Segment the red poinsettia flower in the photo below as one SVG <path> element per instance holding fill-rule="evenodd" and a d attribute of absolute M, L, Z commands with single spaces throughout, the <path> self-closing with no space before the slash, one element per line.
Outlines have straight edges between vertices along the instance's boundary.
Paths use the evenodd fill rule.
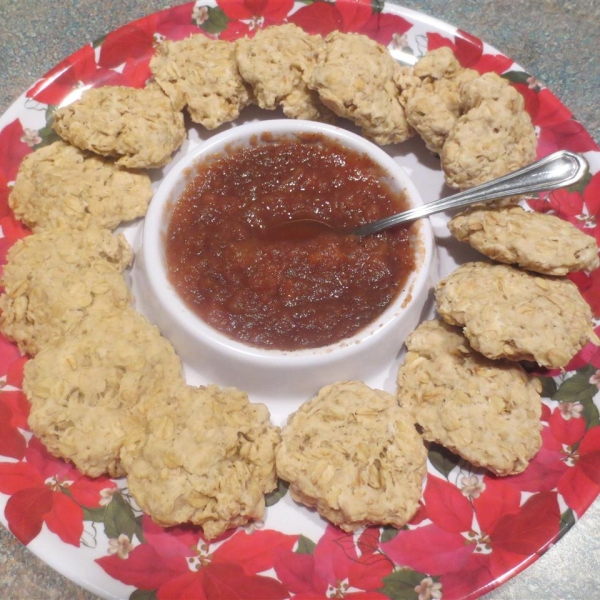
<path fill-rule="evenodd" d="M 184 526 L 165 529 L 159 528 L 145 514 L 142 518 L 142 528 L 146 543 L 137 546 L 127 554 L 102 557 L 97 562 L 113 577 L 125 583 L 141 589 L 156 590 L 169 581 L 189 572 L 188 560 L 195 562 L 197 553 L 194 549 L 204 540 L 198 529 Z"/>
<path fill-rule="evenodd" d="M 303 7 L 289 17 L 288 21 L 300 26 L 309 33 L 314 34 L 326 35 L 335 30 L 346 32 L 354 32 L 363 34 L 386 46 L 391 43 L 394 34 L 401 35 L 407 32 L 412 26 L 407 20 L 397 15 L 373 11 L 370 0 L 354 2 L 340 1 L 334 3 L 316 2 Z"/>
<path fill-rule="evenodd" d="M 448 38 L 438 33 L 431 32 L 427 34 L 427 47 L 429 52 L 441 47 L 450 47 L 457 59 L 464 68 L 471 68 L 476 70 L 480 73 L 484 73 L 490 71 L 494 71 L 500 74 L 508 69 L 513 61 L 501 55 L 483 55 L 483 42 L 476 37 L 468 33 L 458 29 L 453 39 Z"/>
<path fill-rule="evenodd" d="M 12 342 L 8 341 L 4 336 L 0 335 L 0 377 L 5 375 L 12 366 L 14 364 L 20 360 L 22 356 L 16 345 Z M 0 254 L 2 245 L 0 244 Z M 0 238 L 0 242 L 4 239 Z"/>
<path fill-rule="evenodd" d="M 386 13 L 374 12 L 365 23 L 356 29 L 356 32 L 367 36 L 381 44 L 387 47 L 392 41 L 395 36 L 400 36 L 406 33 L 413 25 L 403 18 L 397 15 Z"/>
<path fill-rule="evenodd" d="M 97 65 L 95 51 L 90 43 L 73 54 L 54 68 L 26 92 L 27 96 L 41 103 L 52 105 L 57 105 L 64 101 L 67 96 L 80 88 L 96 87 L 107 85 L 130 85 L 123 74 L 111 69 L 103 68 Z"/>
<path fill-rule="evenodd" d="M 544 197 L 528 200 L 529 206 L 539 212 L 553 214 L 569 222 L 588 235 L 595 237 L 600 242 L 600 172 L 593 175 L 587 183 L 583 191 L 571 191 L 565 188 L 553 191 Z"/>
<path fill-rule="evenodd" d="M 293 0 L 218 0 L 217 5 L 223 12 L 227 20 L 226 26 L 218 35 L 220 40 L 232 41 L 245 36 L 252 37 L 258 29 L 281 23 L 293 7 Z"/>
<path fill-rule="evenodd" d="M 600 348 L 594 342 L 589 342 L 578 352 L 575 355 L 564 368 L 537 370 L 533 373 L 544 377 L 557 377 L 562 375 L 566 372 L 576 371 L 587 365 L 592 365 L 600 370 Z M 594 315 L 600 315 L 600 302 L 597 298 L 600 293 L 600 277 L 596 270 L 591 276 L 581 272 L 569 275 L 569 278 L 575 283 L 590 306 Z M 600 337 L 600 325 L 594 329 L 595 335 Z"/>
<path fill-rule="evenodd" d="M 164 38 L 177 41 L 188 37 L 201 31 L 193 21 L 192 14 L 194 3 L 187 3 L 179 6 L 155 13 L 149 16 L 130 23 L 109 33 L 104 40 L 101 47 L 98 65 L 105 68 L 115 68 L 127 61 L 128 65 L 123 74 L 129 80 L 130 84 L 139 87 L 143 86 L 148 78 L 149 70 L 148 66 L 151 58 L 154 54 L 156 45 Z M 145 79 L 140 76 L 140 72 L 147 73 Z"/>
<path fill-rule="evenodd" d="M 554 125 L 541 128 L 539 134 L 537 153 L 539 159 L 559 150 L 568 150 L 581 153 L 589 151 L 599 151 L 598 146 L 582 124 L 575 120 L 571 119 Z"/>
<path fill-rule="evenodd" d="M 566 503 L 578 516 L 582 515 L 592 502 L 600 493 L 600 425 L 589 430 L 578 444 L 577 449 L 571 451 L 571 459 L 574 463 L 573 467 L 560 479 L 557 486 Z"/>
<path fill-rule="evenodd" d="M 557 490 L 564 498 L 567 505 L 578 515 L 582 515 L 592 501 L 600 492 L 600 426 L 596 426 L 586 431 L 586 422 L 581 413 L 583 407 L 577 403 L 565 402 L 554 408 L 548 417 L 548 426 L 542 430 L 543 445 L 539 452 L 522 474 L 504 479 L 506 484 L 526 492 Z"/>
<path fill-rule="evenodd" d="M 449 532 L 432 523 L 414 529 L 402 530 L 390 541 L 380 544 L 380 549 L 399 566 L 408 567 L 422 573 L 427 573 L 431 575 L 439 575 L 443 573 L 459 570 L 473 552 L 475 548 L 474 544 L 470 544 L 465 536 L 460 533 Z"/>
<path fill-rule="evenodd" d="M 257 30 L 255 23 L 248 24 L 242 21 L 232 20 L 227 22 L 226 28 L 219 33 L 219 39 L 225 41 L 234 41 L 243 37 L 253 37 Z"/>
<path fill-rule="evenodd" d="M 513 60 L 501 54 L 483 54 L 474 66 L 473 68 L 477 70 L 481 74 L 488 72 L 494 72 L 500 75 L 508 71 L 513 64 Z"/>
<path fill-rule="evenodd" d="M 27 544 L 39 534 L 44 524 L 64 542 L 79 547 L 83 528 L 83 507 L 93 508 L 101 506 L 103 491 L 115 488 L 115 483 L 106 478 L 89 479 L 82 475 L 72 466 L 50 455 L 36 438 L 32 438 L 25 453 L 26 462 L 10 463 L 0 463 L 0 492 L 10 495 L 5 508 L 5 515 L 9 528 L 18 539 Z"/>
<path fill-rule="evenodd" d="M 429 518 L 444 530 L 452 532 L 466 532 L 471 531 L 474 511 L 471 503 L 468 499 L 457 487 L 442 479 L 430 475 L 427 479 L 426 486 L 423 497 Z"/>
<path fill-rule="evenodd" d="M 581 124 L 573 119 L 573 115 L 562 103 L 559 99 L 546 88 L 540 89 L 538 84 L 532 77 L 532 85 L 521 83 L 513 83 L 514 87 L 521 93 L 525 101 L 525 107 L 532 119 L 533 124 L 539 128 L 539 135 L 537 152 L 539 159 L 561 149 L 565 149 L 577 152 L 585 152 L 599 148 Z"/>
<path fill-rule="evenodd" d="M 294 6 L 294 0 L 218 0 L 217 3 L 229 19 L 241 21 L 250 21 L 262 18 L 266 22 L 278 23 L 286 17 Z"/>
<path fill-rule="evenodd" d="M 541 198 L 527 200 L 529 206 L 539 212 L 553 214 L 570 223 L 586 234 L 594 237 L 600 243 L 600 173 L 596 173 L 589 181 L 582 192 L 565 189 L 556 190 Z M 575 283 L 590 306 L 595 316 L 600 316 L 600 272 L 598 269 L 590 274 L 583 271 L 569 274 L 569 279 Z M 588 363 L 582 362 L 582 358 L 590 359 L 596 352 L 596 346 L 588 345 L 580 352 L 567 367 L 568 372 L 576 369 Z"/>
<path fill-rule="evenodd" d="M 13 241 L 13 243 L 33 233 L 12 215 L 4 217 L 0 217 L 0 226 L 3 235 Z"/>
<path fill-rule="evenodd" d="M 568 278 L 576 284 L 580 291 L 583 297 L 589 305 L 594 316 L 600 317 L 600 269 L 597 269 L 589 274 L 582 271 L 569 274 Z M 584 355 L 596 356 L 596 350 L 588 345 L 583 349 Z M 572 366 L 570 362 L 569 368 Z"/>
<path fill-rule="evenodd" d="M 514 569 L 521 569 L 534 560 L 540 550 L 545 548 L 559 535 L 560 515 L 556 492 L 541 492 L 532 496 L 514 514 L 505 514 L 497 520 L 492 530 L 478 540 L 475 550 L 468 558 L 459 571 L 449 572 L 440 576 L 444 598 L 453 599 L 475 598 L 498 584 L 498 579 Z M 481 496 L 483 502 L 485 494 Z"/>
<path fill-rule="evenodd" d="M 427 33 L 427 51 L 430 52 L 439 48 L 446 47 L 451 49 L 460 64 L 466 68 L 472 68 L 479 60 L 483 54 L 483 42 L 477 38 L 463 31 L 457 30 L 453 40 L 438 33 L 432 32 Z"/>
<path fill-rule="evenodd" d="M 149 67 L 151 57 L 148 57 L 143 60 L 129 59 L 125 62 L 122 73 L 131 87 L 142 88 L 150 81 L 153 75 Z"/>
<path fill-rule="evenodd" d="M 7 254 L 14 244 L 19 240 L 31 234 L 31 233 L 22 223 L 18 221 L 11 215 L 0 217 L 0 229 L 2 233 L 2 237 L 0 237 L 0 278 L 3 272 L 3 268 L 7 261 Z M 15 345 L 12 350 L 6 348 L 7 354 L 5 358 L 7 362 L 0 362 L 0 377 L 4 374 L 3 369 L 5 369 L 11 364 L 10 357 L 14 357 L 16 352 L 18 352 Z M 0 335 L 0 348 L 4 348 L 5 340 Z M 3 351 L 0 349 L 0 358 Z"/>
<path fill-rule="evenodd" d="M 296 24 L 307 32 L 314 35 L 319 34 L 324 36 L 336 30 L 344 32 L 354 32 L 360 27 L 365 25 L 372 15 L 372 7 L 367 3 L 355 2 L 357 3 L 341 2 L 332 3 L 322 2 L 315 2 L 300 9 L 288 18 L 289 22 Z"/>
<path fill-rule="evenodd" d="M 584 189 L 583 194 L 584 202 L 588 210 L 589 215 L 600 219 L 600 171 L 599 173 L 594 174 Z"/>
<path fill-rule="evenodd" d="M 27 444 L 24 437 L 15 424 L 18 419 L 13 412 L 4 394 L 0 395 L 0 455 L 21 460 L 24 456 Z"/>
<path fill-rule="evenodd" d="M 23 374 L 24 366 L 28 359 L 28 357 L 20 354 L 15 360 L 8 362 L 3 362 L 4 358 L 0 350 L 0 364 L 4 364 L 8 365 L 6 369 L 6 384 L 18 389 L 22 389 Z"/>
<path fill-rule="evenodd" d="M 383 579 L 392 573 L 394 566 L 391 560 L 379 551 L 380 530 L 376 528 L 366 528 L 356 541 L 353 534 L 349 534 L 329 525 L 312 553 L 301 553 L 289 551 L 279 553 L 274 564 L 277 575 L 297 600 L 323 600 L 331 597 L 382 600 L 387 596 L 375 590 L 383 588 Z"/>
<path fill-rule="evenodd" d="M 154 51 L 154 47 L 157 42 L 154 36 L 155 31 L 150 25 L 148 18 L 140 23 L 131 23 L 119 28 L 108 34 L 102 44 L 98 61 L 99 66 L 107 68 L 114 68 L 119 66 L 128 58 L 133 61 L 143 60 L 146 55 L 151 55 Z"/>
<path fill-rule="evenodd" d="M 598 146 L 580 123 L 572 119 L 570 111 L 547 89 L 540 89 L 536 81 L 536 86 L 517 83 L 512 84 L 524 96 L 526 109 L 531 116 L 533 122 L 539 129 L 537 153 L 539 158 L 546 156 L 560 149 L 566 149 L 576 152 L 598 150 Z M 428 51 L 444 46 L 450 47 L 463 67 L 475 69 L 481 73 L 494 71 L 500 74 L 508 70 L 513 62 L 500 55 L 484 55 L 482 41 L 458 29 L 454 41 L 437 33 L 428 33 Z"/>
<path fill-rule="evenodd" d="M 272 568 L 277 554 L 290 550 L 297 541 L 297 536 L 292 536 L 269 530 L 255 530 L 251 535 L 244 531 L 228 532 L 211 544 L 206 541 L 199 528 L 186 526 L 163 529 L 154 524 L 148 517 L 144 516 L 142 522 L 145 542 L 134 548 L 123 558 L 113 554 L 96 560 L 108 574 L 122 582 L 144 590 L 155 590 L 158 599 L 179 598 L 240 598 L 255 597 L 275 600 L 289 597 L 287 589 L 275 579 L 258 574 Z"/>
<path fill-rule="evenodd" d="M 549 193 L 547 196 L 536 199 L 528 199 L 529 206 L 538 212 L 547 213 L 551 213 L 559 217 L 572 223 L 575 223 L 583 217 L 584 206 L 583 195 L 577 191 L 570 192 L 566 187 Z"/>
<path fill-rule="evenodd" d="M 521 491 L 530 492 L 555 490 L 560 479 L 569 468 L 566 462 L 568 454 L 562 442 L 556 439 L 550 427 L 546 426 L 542 431 L 542 447 L 523 473 L 506 479 L 509 485 Z M 585 428 L 585 423 L 582 418 L 572 420 Z M 550 418 L 554 421 L 557 414 L 561 420 L 560 411 L 554 411 Z M 582 431 L 579 435 L 581 438 Z"/>
<path fill-rule="evenodd" d="M 18 390 L 8 390 L 7 388 L 0 390 L 0 406 L 6 407 L 10 412 L 10 417 L 7 421 L 11 426 L 26 430 L 28 428 L 27 421 L 30 409 L 30 405 L 22 391 Z"/>
<path fill-rule="evenodd" d="M 576 354 L 567 365 L 564 370 L 568 372 L 577 370 L 589 364 L 591 364 L 600 370 L 600 349 L 595 343 L 589 343 Z M 557 369 L 555 370 L 549 370 L 544 375 L 551 376 L 557 376 L 561 374 L 561 369 Z M 594 333 L 598 336 L 600 336 L 600 326 L 594 329 Z M 585 288 L 585 286 L 578 286 L 581 290 Z"/>
<path fill-rule="evenodd" d="M 161 38 L 178 40 L 200 31 L 192 20 L 193 2 L 168 10 L 159 12 L 124 26 L 108 34 L 102 44 L 98 61 L 96 61 L 96 51 L 91 44 L 86 45 L 55 67 L 39 81 L 27 92 L 27 96 L 45 104 L 54 105 L 60 104 L 69 94 L 78 88 L 105 85 L 120 85 L 138 87 L 144 86 L 150 75 L 148 66 L 156 45 Z M 125 62 L 125 68 L 120 72 L 113 70 Z"/>
<path fill-rule="evenodd" d="M 10 190 L 9 183 L 15 180 L 19 166 L 25 156 L 31 152 L 31 148 L 27 143 L 23 141 L 25 134 L 22 124 L 17 118 L 0 131 L 0 218 L 7 216 L 12 214 L 8 206 L 8 197 Z"/>
<path fill-rule="evenodd" d="M 481 594 L 485 588 L 491 586 L 499 576 L 534 559 L 537 552 L 548 545 L 559 534 L 560 516 L 556 492 L 540 492 L 532 496 L 521 506 L 521 492 L 508 486 L 505 480 L 484 478 L 485 488 L 472 501 L 473 511 L 479 531 L 472 530 L 467 533 L 447 530 L 435 523 L 399 532 L 395 538 L 380 545 L 381 550 L 398 564 L 432 575 L 439 575 L 444 598 L 463 598 Z M 447 519 L 440 515 L 444 508 L 441 502 L 438 508 L 429 507 L 429 514 L 439 522 Z M 460 520 L 449 518 L 446 523 L 456 529 Z M 467 514 L 466 506 L 459 507 L 458 514 Z M 444 485 L 436 494 L 447 489 Z"/>
<path fill-rule="evenodd" d="M 549 127 L 563 123 L 572 118 L 572 113 L 562 103 L 559 99 L 546 88 L 539 90 L 539 85 L 535 79 L 531 78 L 532 82 L 529 86 L 522 83 L 513 83 L 513 86 L 520 92 L 524 99 L 525 103 L 525 107 L 532 119 L 533 124 L 539 127 Z"/>

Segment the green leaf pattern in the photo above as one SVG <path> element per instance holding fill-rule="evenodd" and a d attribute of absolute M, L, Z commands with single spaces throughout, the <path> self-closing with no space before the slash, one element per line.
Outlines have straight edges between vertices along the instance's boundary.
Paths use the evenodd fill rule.
<path fill-rule="evenodd" d="M 595 399 L 599 391 L 598 386 L 590 380 L 598 371 L 594 365 L 589 364 L 577 370 L 574 375 L 562 381 L 551 398 L 559 402 L 580 403 L 583 407 L 582 415 L 586 423 L 586 429 L 600 425 L 600 414 Z"/>
<path fill-rule="evenodd" d="M 433 577 L 408 569 L 403 569 L 394 572 L 383 579 L 384 586 L 379 591 L 392 600 L 418 600 L 420 597 L 425 598 L 432 598 L 431 591 L 424 588 L 440 587 L 439 578 Z"/>
<path fill-rule="evenodd" d="M 222 9 L 218 7 L 205 6 L 204 8 L 207 10 L 208 18 L 202 22 L 198 22 L 199 27 L 208 33 L 213 34 L 218 34 L 225 30 L 229 22 L 229 19 Z"/>
<path fill-rule="evenodd" d="M 141 528 L 131 505 L 122 494 L 115 494 L 112 500 L 106 508 L 104 519 L 104 525 L 106 536 L 110 539 L 117 539 L 121 534 L 125 534 L 130 540 L 133 539 L 134 534 L 139 534 Z"/>
<path fill-rule="evenodd" d="M 36 150 L 60 140 L 60 138 L 56 132 L 52 129 L 52 125 L 54 118 L 54 114 L 58 106 L 48 106 L 45 112 L 45 117 L 46 125 L 37 131 L 38 136 L 42 139 L 40 142 L 34 146 L 34 150 Z"/>
<path fill-rule="evenodd" d="M 287 494 L 289 486 L 289 483 L 282 480 L 278 478 L 277 488 L 273 491 L 266 495 L 265 499 L 265 503 L 267 507 L 273 506 L 283 498 Z"/>
<path fill-rule="evenodd" d="M 445 448 L 437 444 L 432 443 L 429 447 L 428 455 L 429 461 L 436 470 L 444 476 L 444 478 L 448 479 L 450 472 L 459 464 L 462 459 L 461 458 Z"/>
<path fill-rule="evenodd" d="M 299 554 L 313 554 L 316 547 L 316 543 L 311 540 L 303 535 L 300 535 L 298 540 L 297 547 L 295 552 Z"/>

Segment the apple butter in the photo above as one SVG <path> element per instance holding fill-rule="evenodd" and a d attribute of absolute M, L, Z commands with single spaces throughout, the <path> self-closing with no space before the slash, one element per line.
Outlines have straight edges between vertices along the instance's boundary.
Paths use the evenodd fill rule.
<path fill-rule="evenodd" d="M 387 173 L 367 155 L 347 148 L 320 134 L 289 137 L 265 135 L 245 145 L 233 145 L 196 167 L 192 179 L 174 207 L 165 241 L 168 278 L 190 309 L 211 326 L 231 338 L 256 347 L 285 350 L 322 347 L 352 336 L 379 316 L 402 289 L 415 266 L 415 253 L 408 224 L 373 236 L 361 238 L 342 232 L 409 208 L 405 193 L 394 192 L 387 183 Z M 294 219 L 321 219 L 336 230 L 304 239 L 281 239 L 281 234 L 270 239 L 269 228 Z"/>

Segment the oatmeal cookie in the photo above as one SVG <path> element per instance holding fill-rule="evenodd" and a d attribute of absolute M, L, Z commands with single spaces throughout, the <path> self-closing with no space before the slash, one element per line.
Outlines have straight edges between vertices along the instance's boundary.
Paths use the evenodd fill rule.
<path fill-rule="evenodd" d="M 235 53 L 239 72 L 244 80 L 252 86 L 256 102 L 261 109 L 273 110 L 281 106 L 286 117 L 333 122 L 334 114 L 319 101 L 318 93 L 309 89 L 307 85 L 317 63 L 319 53 L 324 47 L 324 39 L 317 35 L 309 35 L 292 23 L 258 30 L 253 38 L 243 38 L 238 40 Z"/>
<path fill-rule="evenodd" d="M 107 86 L 89 89 L 83 92 L 81 99 L 59 109 L 54 114 L 53 128 L 62 139 L 83 150 L 88 150 L 100 155 L 117 158 L 116 164 L 128 168 L 158 168 L 168 163 L 173 152 L 179 148 L 186 136 L 183 114 L 173 108 L 171 101 L 157 84 L 152 84 L 142 89 L 117 86 Z"/>
<path fill-rule="evenodd" d="M 581 270 L 591 271 L 598 267 L 598 248 L 595 238 L 584 233 L 570 223 L 552 215 L 526 211 L 517 205 L 493 210 L 479 209 L 457 215 L 448 224 L 450 231 L 458 240 L 469 243 L 472 247 L 490 258 L 503 263 L 516 264 L 524 269 L 554 276 L 563 276 L 570 272 Z"/>
<path fill-rule="evenodd" d="M 296 501 L 315 508 L 321 515 L 348 532 L 365 525 L 390 525 L 400 528 L 411 518 L 417 509 L 426 470 L 426 452 L 421 438 L 415 429 L 408 412 L 398 406 L 396 400 L 386 392 L 371 389 L 361 382 L 350 381 L 336 383 L 322 388 L 314 398 L 301 406 L 289 419 L 282 432 L 282 443 L 277 452 L 276 462 L 278 475 L 290 483 L 290 493 Z"/>
<path fill-rule="evenodd" d="M 124 474 L 120 458 L 120 451 L 127 434 L 134 429 L 139 419 L 135 412 L 136 404 L 143 400 L 161 403 L 175 385 L 183 385 L 181 364 L 169 342 L 161 336 L 159 330 L 131 308 L 125 308 L 100 317 L 88 317 L 80 324 L 75 332 L 54 345 L 46 347 L 25 365 L 23 389 L 32 406 L 28 422 L 31 429 L 53 455 L 72 461 L 80 472 L 93 477 L 102 475 L 119 476 Z"/>
<path fill-rule="evenodd" d="M 519 169 L 533 162 L 536 157 L 537 140 L 531 118 L 525 110 L 523 97 L 505 80 L 493 73 L 488 73 L 460 86 L 461 99 L 466 111 L 458 120 L 454 128 L 450 131 L 442 149 L 441 158 L 446 183 L 451 187 L 463 190 L 473 187 Z"/>
<path fill-rule="evenodd" d="M 486 101 L 500 102 L 512 108 L 515 112 L 523 110 L 524 102 L 521 95 L 510 85 L 509 81 L 493 72 L 489 72 L 471 80 L 460 87 L 461 98 L 461 102 L 466 112 L 480 105 Z"/>
<path fill-rule="evenodd" d="M 424 141 L 428 149 L 437 154 L 441 153 L 445 141 L 460 117 L 465 111 L 460 93 L 460 85 L 480 76 L 475 70 L 462 68 L 450 48 L 442 47 L 427 54 L 417 62 L 412 73 L 401 72 L 395 79 L 401 91 L 401 101 L 405 109 L 407 121 Z"/>
<path fill-rule="evenodd" d="M 9 204 L 16 217 L 35 232 L 58 228 L 86 229 L 92 226 L 114 229 L 122 222 L 144 216 L 153 193 L 150 178 L 144 173 L 124 170 L 116 166 L 113 161 L 81 150 L 61 141 L 41 148 L 26 156 L 20 166 L 14 186 L 9 195 Z"/>
<path fill-rule="evenodd" d="M 484 467 L 497 475 L 504 476 L 522 472 L 541 447 L 541 384 L 538 378 L 529 375 L 518 364 L 508 361 L 491 361 L 471 349 L 468 342 L 458 329 L 437 320 L 423 322 L 408 338 L 406 344 L 408 351 L 404 363 L 399 369 L 397 398 L 401 406 L 406 407 L 421 428 L 425 439 L 442 445 L 476 466 Z"/>
<path fill-rule="evenodd" d="M 128 487 L 143 511 L 162 527 L 189 522 L 202 526 L 207 539 L 215 538 L 227 529 L 245 524 L 264 515 L 265 507 L 264 494 L 276 488 L 275 450 L 280 440 L 279 429 L 270 425 L 266 405 L 249 403 L 246 394 L 233 388 L 223 389 L 212 385 L 198 388 L 183 387 L 173 402 L 144 403 L 145 424 L 132 430 L 122 450 L 122 461 L 128 477 Z"/>
<path fill-rule="evenodd" d="M 437 284 L 435 294 L 438 312 L 447 323 L 464 327 L 463 332 L 474 349 L 491 359 L 507 358 L 514 361 L 525 360 L 537 362 L 541 366 L 556 368 L 565 366 L 578 350 L 584 346 L 593 335 L 591 320 L 591 310 L 573 283 L 567 280 L 529 273 L 507 265 L 493 265 L 481 262 L 464 263 L 459 268 Z"/>
<path fill-rule="evenodd" d="M 334 31 L 325 38 L 325 46 L 308 84 L 310 88 L 317 91 L 322 102 L 336 114 L 341 117 L 347 118 L 361 128 L 363 135 L 382 145 L 403 142 L 414 134 L 407 121 L 400 99 L 400 92 L 394 82 L 402 68 L 393 58 L 385 47 L 363 35 Z"/>
<path fill-rule="evenodd" d="M 71 230 L 51 230 L 29 236 L 19 241 L 9 250 L 1 281 L 4 291 L 0 298 L 0 331 L 9 338 L 16 341 L 21 351 L 33 355 L 43 348 L 54 343 L 73 331 L 86 315 L 107 313 L 130 304 L 132 298 L 121 273 L 132 261 L 133 253 L 123 235 L 114 236 L 108 231 L 90 227 L 87 231 Z"/>
<path fill-rule="evenodd" d="M 192 121 L 199 123 L 208 129 L 213 129 L 226 122 L 236 119 L 244 107 L 250 103 L 250 94 L 237 69 L 235 58 L 235 43 L 211 39 L 202 34 L 198 34 L 179 41 L 165 41 L 158 45 L 156 52 L 150 63 L 150 68 L 158 84 L 172 101 L 175 110 L 183 110 L 186 105 Z"/>

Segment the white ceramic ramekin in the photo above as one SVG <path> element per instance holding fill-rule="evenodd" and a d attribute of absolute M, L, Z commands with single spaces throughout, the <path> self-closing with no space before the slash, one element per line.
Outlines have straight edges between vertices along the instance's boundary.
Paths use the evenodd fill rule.
<path fill-rule="evenodd" d="M 337 343 L 316 349 L 281 351 L 255 348 L 230 339 L 207 324 L 189 309 L 168 280 L 163 243 L 173 207 L 195 172 L 194 167 L 207 157 L 221 152 L 226 146 L 247 143 L 253 137 L 267 132 L 278 136 L 292 136 L 296 134 L 319 133 L 361 153 L 366 153 L 387 172 L 392 190 L 405 190 L 411 206 L 422 204 L 419 193 L 403 169 L 382 149 L 361 137 L 341 128 L 314 122 L 297 120 L 271 120 L 250 123 L 233 128 L 215 136 L 192 150 L 173 166 L 161 183 L 152 201 L 144 223 L 142 245 L 135 276 L 136 298 L 141 310 L 161 329 L 188 367 L 201 374 L 203 379 L 220 385 L 235 386 L 249 393 L 271 398 L 308 397 L 324 385 L 338 380 L 353 379 L 365 380 L 387 367 L 400 350 L 406 337 L 418 324 L 423 306 L 431 286 L 430 274 L 434 255 L 434 241 L 429 221 L 423 220 L 413 226 L 417 267 L 396 299 L 376 320 L 353 336 Z"/>

